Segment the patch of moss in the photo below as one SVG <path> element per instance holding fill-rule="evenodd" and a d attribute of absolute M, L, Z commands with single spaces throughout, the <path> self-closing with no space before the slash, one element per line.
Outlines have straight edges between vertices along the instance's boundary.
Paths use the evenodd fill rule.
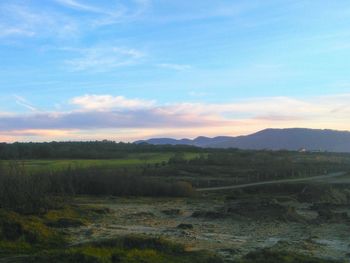
<path fill-rule="evenodd" d="M 61 209 L 51 210 L 47 212 L 47 213 L 43 215 L 43 218 L 47 220 L 56 220 L 62 218 L 76 218 L 80 217 L 79 213 L 71 207 L 67 206 L 66 206 Z"/>
<path fill-rule="evenodd" d="M 148 263 L 159 262 L 172 262 L 168 260 L 166 261 L 167 257 L 167 256 L 157 251 L 151 249 L 141 250 L 137 249 L 133 249 L 133 250 L 128 251 L 125 253 L 117 253 L 112 255 L 111 262 L 115 263 L 124 262 L 136 263 L 141 262 Z"/>
<path fill-rule="evenodd" d="M 0 210 L 0 239 L 7 241 L 23 241 L 27 242 L 31 244 L 43 244 L 50 245 L 57 244 L 63 242 L 63 240 L 60 234 L 54 230 L 48 227 L 44 224 L 40 218 L 33 216 L 26 216 L 20 215 L 14 212 L 4 211 L 6 210 Z"/>
<path fill-rule="evenodd" d="M 51 261 L 49 262 L 53 263 L 57 262 L 68 263 L 72 262 L 89 263 L 137 263 L 141 262 L 146 263 L 222 263 L 221 259 L 206 252 L 187 252 L 182 246 L 174 244 L 162 239 L 133 236 L 128 237 L 89 243 L 63 250 L 59 250 L 46 252 L 42 252 L 23 261 L 24 262 L 38 262 L 38 263 Z"/>
<path fill-rule="evenodd" d="M 6 241 L 2 240 L 1 242 L 0 240 L 0 255 L 4 255 L 19 254 L 19 253 L 22 254 L 29 253 L 33 250 L 32 246 L 28 243 L 23 241 Z"/>
<path fill-rule="evenodd" d="M 45 225 L 41 218 L 34 216 L 27 216 L 0 209 L 0 255 L 4 256 L 13 255 L 32 254 L 44 249 L 48 249 L 54 247 L 62 247 L 67 243 L 63 235 L 55 230 Z"/>
<path fill-rule="evenodd" d="M 17 261 L 19 263 L 48 263 L 46 262 L 55 263 L 104 263 L 98 257 L 89 255 L 76 251 L 66 250 L 68 251 L 57 251 L 45 252 L 34 256 L 30 256 Z"/>
<path fill-rule="evenodd" d="M 58 228 L 76 227 L 80 226 L 87 225 L 90 221 L 107 214 L 111 211 L 107 208 L 102 207 L 86 206 L 78 206 L 80 207 L 70 206 L 66 205 L 60 209 L 51 210 L 42 216 L 48 226 Z"/>

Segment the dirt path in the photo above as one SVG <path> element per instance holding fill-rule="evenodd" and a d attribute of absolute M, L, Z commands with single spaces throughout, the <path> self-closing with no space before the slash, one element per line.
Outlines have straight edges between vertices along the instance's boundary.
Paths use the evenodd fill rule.
<path fill-rule="evenodd" d="M 319 180 L 342 176 L 346 174 L 346 172 L 339 172 L 335 173 L 332 173 L 324 175 L 319 176 L 315 176 L 304 178 L 295 178 L 291 179 L 275 180 L 267 181 L 252 183 L 236 185 L 226 186 L 217 187 L 201 188 L 196 189 L 196 191 L 202 192 L 203 191 L 216 191 L 223 190 L 236 189 L 254 186 L 265 185 L 273 184 L 286 183 L 297 182 L 310 181 L 315 180 L 313 181 Z"/>

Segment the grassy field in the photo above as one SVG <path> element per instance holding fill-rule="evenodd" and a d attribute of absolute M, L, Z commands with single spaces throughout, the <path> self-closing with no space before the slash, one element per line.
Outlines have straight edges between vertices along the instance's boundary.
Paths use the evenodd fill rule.
<path fill-rule="evenodd" d="M 170 152 L 168 153 L 151 153 L 129 154 L 126 158 L 114 159 L 69 159 L 47 160 L 23 160 L 19 161 L 20 165 L 27 169 L 31 172 L 56 171 L 64 170 L 70 167 L 75 168 L 86 168 L 93 167 L 114 168 L 123 167 L 138 166 L 167 162 L 175 154 Z M 184 156 L 185 159 L 192 159 L 197 157 L 200 155 L 197 153 L 185 153 Z M 6 166 L 11 165 L 11 161 L 1 161 Z"/>

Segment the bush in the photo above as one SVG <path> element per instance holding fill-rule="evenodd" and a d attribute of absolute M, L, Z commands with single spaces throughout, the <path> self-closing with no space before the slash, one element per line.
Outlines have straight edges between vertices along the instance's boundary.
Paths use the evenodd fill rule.
<path fill-rule="evenodd" d="M 190 196 L 194 194 L 194 190 L 191 184 L 184 182 L 171 183 L 158 181 L 150 179 L 142 175 L 140 170 L 136 169 L 132 170 L 113 169 L 91 168 L 86 169 L 77 169 L 68 171 L 55 175 L 59 177 L 69 177 L 70 185 L 65 187 L 67 189 L 72 189 L 73 192 L 77 194 L 90 195 L 102 195 L 125 196 L 151 196 L 156 197 L 160 196 L 175 197 Z M 60 182 L 64 180 L 56 180 Z"/>
<path fill-rule="evenodd" d="M 38 213 L 42 213 L 48 210 L 48 208 L 52 205 L 48 197 L 49 183 L 49 179 L 38 175 L 32 175 L 27 173 L 24 169 L 20 169 L 16 167 L 7 171 L 4 170 L 0 171 L 0 208 L 3 208 L 22 213 L 27 214 Z"/>
<path fill-rule="evenodd" d="M 29 174 L 19 163 L 14 162 L 6 169 L 0 169 L 0 208 L 3 208 L 25 214 L 42 214 L 46 212 L 51 208 L 55 208 L 62 205 L 62 201 L 67 197 L 75 194 L 90 195 L 136 196 L 152 196 L 156 197 L 160 196 L 175 197 L 189 196 L 194 194 L 194 190 L 190 184 L 185 182 L 170 183 L 157 181 L 149 179 L 141 175 L 139 169 L 132 170 L 118 169 L 113 170 L 100 168 L 75 169 L 69 168 L 63 171 L 58 171 L 54 173 L 36 174 Z"/>

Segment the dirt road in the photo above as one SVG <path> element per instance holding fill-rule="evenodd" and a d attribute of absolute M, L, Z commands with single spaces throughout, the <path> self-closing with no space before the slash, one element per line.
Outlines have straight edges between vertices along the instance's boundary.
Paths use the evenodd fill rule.
<path fill-rule="evenodd" d="M 339 172 L 335 173 L 332 173 L 324 175 L 308 177 L 306 178 L 295 178 L 289 179 L 275 180 L 259 182 L 244 184 L 227 186 L 215 187 L 203 188 L 199 188 L 195 190 L 201 192 L 204 191 L 216 191 L 223 190 L 236 189 L 254 186 L 265 185 L 273 184 L 286 183 L 302 182 L 307 181 L 313 181 L 327 179 L 342 176 L 346 174 L 346 172 Z"/>

